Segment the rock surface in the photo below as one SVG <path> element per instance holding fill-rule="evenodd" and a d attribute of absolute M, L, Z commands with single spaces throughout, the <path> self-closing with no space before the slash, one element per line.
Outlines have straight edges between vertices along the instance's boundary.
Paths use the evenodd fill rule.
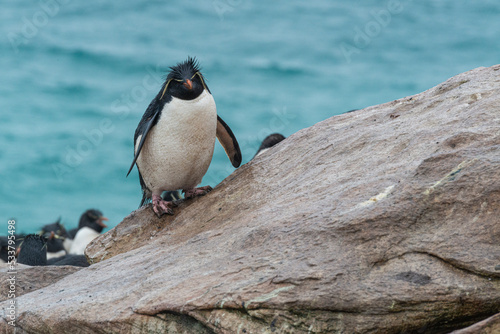
<path fill-rule="evenodd" d="M 487 319 L 461 330 L 454 331 L 453 334 L 496 334 L 500 333 L 500 313 Z"/>
<path fill-rule="evenodd" d="M 237 170 L 206 196 L 182 203 L 172 216 L 156 218 L 149 206 L 135 211 L 116 227 L 92 242 L 85 253 L 94 264 L 62 279 L 56 283 L 18 298 L 18 332 L 55 333 L 144 333 L 445 333 L 471 325 L 500 311 L 500 69 L 498 65 L 463 73 L 421 94 L 331 118 L 298 132 Z M 6 327 L 4 301 L 0 306 L 0 327 Z"/>
<path fill-rule="evenodd" d="M 11 281 L 15 283 L 15 291 L 16 297 L 18 297 L 25 294 L 48 286 L 73 273 L 81 269 L 81 267 L 67 266 L 58 266 L 34 267 L 21 264 L 16 265 L 15 273 L 11 273 L 15 270 L 9 270 L 8 264 L 3 264 L 0 268 L 0 277 L 1 287 L 0 302 L 8 299 L 9 284 L 10 286 L 9 278 L 15 276 L 15 279 Z"/>

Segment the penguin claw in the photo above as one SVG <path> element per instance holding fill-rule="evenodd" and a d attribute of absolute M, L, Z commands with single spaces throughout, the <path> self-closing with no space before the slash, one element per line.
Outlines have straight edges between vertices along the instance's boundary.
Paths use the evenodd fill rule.
<path fill-rule="evenodd" d="M 173 204 L 174 203 L 169 201 L 165 201 L 161 198 L 162 197 L 157 195 L 153 195 L 152 202 L 152 208 L 154 212 L 157 216 L 159 218 L 164 214 L 173 215 L 174 213 L 172 209 L 172 207 L 177 206 Z"/>
<path fill-rule="evenodd" d="M 187 199 L 193 198 L 197 196 L 203 196 L 205 195 L 212 190 L 212 187 L 210 186 L 205 186 L 203 187 L 195 188 L 184 190 L 183 189 L 184 195 L 184 197 Z"/>

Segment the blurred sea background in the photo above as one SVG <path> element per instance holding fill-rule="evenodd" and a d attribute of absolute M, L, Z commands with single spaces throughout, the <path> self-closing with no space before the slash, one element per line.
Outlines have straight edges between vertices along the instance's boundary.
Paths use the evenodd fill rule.
<path fill-rule="evenodd" d="M 295 0 L 272 2 L 245 0 L 179 1 L 131 1 L 7 0 L 2 3 L 0 26 L 0 71 L 0 195 L 1 235 L 7 234 L 7 220 L 16 219 L 16 232 L 34 232 L 61 217 L 67 228 L 75 227 L 81 214 L 88 208 L 98 208 L 110 219 L 109 228 L 113 227 L 138 206 L 141 196 L 137 170 L 125 177 L 133 156 L 133 133 L 149 102 L 158 92 L 169 67 L 191 56 L 197 56 L 217 105 L 219 115 L 230 125 L 241 146 L 244 164 L 252 158 L 264 137 L 277 131 L 287 136 L 332 116 L 422 92 L 457 74 L 479 67 L 500 63 L 500 5 L 495 1 L 329 1 L 325 0 L 309 2 Z M 216 185 L 234 170 L 220 145 L 216 143 L 214 158 L 202 184 Z"/>

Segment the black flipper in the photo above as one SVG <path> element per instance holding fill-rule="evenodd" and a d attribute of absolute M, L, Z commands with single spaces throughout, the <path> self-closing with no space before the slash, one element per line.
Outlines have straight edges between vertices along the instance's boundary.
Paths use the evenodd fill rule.
<path fill-rule="evenodd" d="M 134 145 L 135 146 L 137 138 L 141 135 L 142 135 L 141 140 L 137 149 L 132 163 L 127 174 L 127 176 L 129 175 L 138 157 L 144 143 L 148 133 L 152 127 L 154 124 L 155 126 L 159 113 L 160 115 L 160 109 L 158 108 L 150 118 L 145 120 L 144 117 L 141 121 L 142 124 L 139 124 L 135 134 Z M 147 112 L 145 115 L 146 116 Z"/>
<path fill-rule="evenodd" d="M 240 166 L 242 159 L 242 155 L 240 150 L 239 145 L 233 133 L 227 124 L 217 115 L 217 129 L 216 134 L 219 141 L 224 149 L 232 164 L 236 168 Z"/>

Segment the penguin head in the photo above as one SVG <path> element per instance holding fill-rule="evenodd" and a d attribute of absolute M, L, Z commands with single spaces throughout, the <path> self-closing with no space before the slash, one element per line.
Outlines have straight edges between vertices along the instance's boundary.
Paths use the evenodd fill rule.
<path fill-rule="evenodd" d="M 59 218 L 55 223 L 44 225 L 42 229 L 38 234 L 44 236 L 47 240 L 47 252 L 56 252 L 60 251 L 64 249 L 63 245 L 64 239 L 68 237 L 68 234 L 63 224 L 61 223 Z"/>
<path fill-rule="evenodd" d="M 285 139 L 286 139 L 283 135 L 278 133 L 274 133 L 274 134 L 269 135 L 263 140 L 261 145 L 255 155 L 254 158 L 258 155 L 277 144 Z"/>
<path fill-rule="evenodd" d="M 55 236 L 64 238 L 68 237 L 68 234 L 64 226 L 61 222 L 61 218 L 59 218 L 56 222 L 43 226 L 41 231 L 42 232 L 38 233 L 44 235 L 48 233 L 49 234 L 54 231 Z"/>
<path fill-rule="evenodd" d="M 160 99 L 167 98 L 171 96 L 184 100 L 191 100 L 197 98 L 206 88 L 208 92 L 210 92 L 206 85 L 202 73 L 201 75 L 199 64 L 195 58 L 188 57 L 186 61 L 177 64 L 176 66 L 170 67 L 171 71 L 170 71 L 162 88 Z"/>
<path fill-rule="evenodd" d="M 19 253 L 17 258 L 17 262 L 23 264 L 33 266 L 37 266 L 46 265 L 47 261 L 47 239 L 44 237 L 37 234 L 30 234 L 26 236 L 22 242 L 19 247 Z"/>
<path fill-rule="evenodd" d="M 46 242 L 47 248 L 47 252 L 53 253 L 54 252 L 58 252 L 64 250 L 64 241 L 65 237 L 63 237 L 57 234 L 53 231 L 49 231 L 45 232 L 41 231 L 40 234 L 41 235 L 48 241 Z"/>
<path fill-rule="evenodd" d="M 101 211 L 94 209 L 90 209 L 85 212 L 84 212 L 80 218 L 79 224 L 78 228 L 80 229 L 84 227 L 88 227 L 94 230 L 99 233 L 101 233 L 103 229 L 108 226 L 102 221 L 106 221 L 109 219 L 105 217 L 104 217 Z"/>

